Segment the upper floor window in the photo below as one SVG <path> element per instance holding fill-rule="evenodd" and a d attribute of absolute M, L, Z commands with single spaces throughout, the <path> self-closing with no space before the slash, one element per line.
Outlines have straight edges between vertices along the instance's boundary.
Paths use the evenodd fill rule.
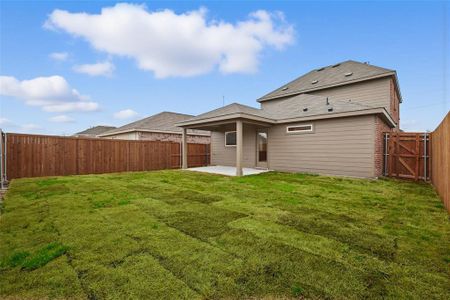
<path fill-rule="evenodd" d="M 236 131 L 231 131 L 229 132 L 225 132 L 225 146 L 236 146 Z"/>
<path fill-rule="evenodd" d="M 313 132 L 313 125 L 311 124 L 298 124 L 300 125 L 295 125 L 287 126 L 286 128 L 286 132 L 289 133 L 302 133 Z"/>

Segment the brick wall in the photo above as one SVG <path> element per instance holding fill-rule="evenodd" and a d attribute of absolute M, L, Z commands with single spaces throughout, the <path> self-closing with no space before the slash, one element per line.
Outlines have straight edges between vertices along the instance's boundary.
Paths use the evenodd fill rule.
<path fill-rule="evenodd" d="M 181 134 L 158 133 L 146 132 L 139 132 L 138 135 L 138 139 L 141 140 L 158 141 L 162 141 L 181 142 Z M 187 139 L 189 143 L 210 144 L 210 137 L 208 136 L 192 135 L 188 135 Z"/>
<path fill-rule="evenodd" d="M 375 153 L 374 157 L 375 163 L 375 172 L 374 176 L 377 177 L 382 176 L 383 174 L 384 156 L 383 158 L 384 150 L 384 134 L 385 132 L 389 132 L 392 130 L 380 117 L 376 116 L 375 117 Z"/>
<path fill-rule="evenodd" d="M 399 117 L 400 104 L 399 99 L 397 93 L 395 89 L 395 84 L 393 79 L 391 79 L 390 84 L 390 113 L 397 125 L 396 131 L 399 130 L 400 126 L 400 115 Z"/>

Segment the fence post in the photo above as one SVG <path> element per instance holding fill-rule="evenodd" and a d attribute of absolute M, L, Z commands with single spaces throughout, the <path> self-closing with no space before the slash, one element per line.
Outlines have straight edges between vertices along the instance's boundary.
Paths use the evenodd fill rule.
<path fill-rule="evenodd" d="M 7 142 L 8 136 L 7 138 L 7 134 L 5 131 L 4 136 L 5 140 L 4 141 L 4 159 L 4 179 L 6 183 L 8 183 L 7 172 Z"/>
<path fill-rule="evenodd" d="M 427 134 L 428 133 L 424 132 L 424 148 L 423 152 L 424 162 L 424 181 L 427 181 Z"/>
<path fill-rule="evenodd" d="M 4 155 L 3 148 L 3 133 L 1 129 L 0 130 L 0 188 L 3 189 L 4 187 L 3 182 L 4 178 L 3 173 L 3 159 Z"/>
<path fill-rule="evenodd" d="M 419 150 L 420 152 L 420 136 L 417 132 L 417 134 L 415 134 L 415 163 L 415 176 L 414 176 L 415 181 L 418 181 L 419 177 L 419 169 L 420 171 L 419 165 L 420 161 L 419 159 L 420 155 Z"/>

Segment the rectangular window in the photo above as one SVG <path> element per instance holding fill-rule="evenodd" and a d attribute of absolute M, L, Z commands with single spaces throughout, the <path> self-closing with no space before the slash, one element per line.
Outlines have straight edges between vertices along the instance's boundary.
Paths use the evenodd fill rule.
<path fill-rule="evenodd" d="M 298 125 L 286 126 L 286 132 L 289 133 L 305 133 L 312 132 L 313 130 L 313 126 L 312 124 L 308 124 L 304 125 L 305 124 L 302 124 Z"/>
<path fill-rule="evenodd" d="M 236 131 L 231 131 L 229 132 L 225 132 L 225 146 L 236 146 Z"/>

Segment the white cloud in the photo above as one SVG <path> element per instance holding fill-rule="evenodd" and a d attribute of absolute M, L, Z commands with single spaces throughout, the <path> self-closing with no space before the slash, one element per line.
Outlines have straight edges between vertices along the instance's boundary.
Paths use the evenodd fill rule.
<path fill-rule="evenodd" d="M 19 132 L 28 133 L 35 133 L 41 131 L 42 127 L 38 125 L 31 123 L 26 123 L 28 124 L 24 124 L 20 126 L 19 127 Z"/>
<path fill-rule="evenodd" d="M 138 67 L 144 70 L 153 71 L 156 77 L 161 78 L 173 76 L 192 76 L 206 73 L 217 67 L 224 73 L 244 73 L 255 72 L 258 67 L 260 54 L 265 47 L 272 47 L 278 49 L 282 49 L 294 40 L 294 30 L 292 26 L 286 23 L 281 12 L 272 13 L 262 10 L 251 13 L 248 19 L 234 24 L 216 20 L 207 20 L 205 8 L 178 14 L 168 9 L 160 11 L 148 11 L 144 5 L 121 3 L 111 7 L 106 7 L 102 9 L 100 14 L 73 13 L 63 10 L 53 10 L 43 27 L 56 30 L 61 29 L 72 35 L 86 39 L 94 48 L 109 54 L 133 58 L 137 61 Z"/>
<path fill-rule="evenodd" d="M 90 101 L 88 96 L 81 95 L 76 89 L 71 88 L 67 81 L 62 76 L 39 77 L 29 80 L 20 81 L 14 77 L 8 76 L 0 76 L 0 95 L 14 97 L 24 101 L 27 105 L 40 107 L 45 111 L 51 112 L 92 111 L 98 110 L 99 106 L 98 103 Z"/>
<path fill-rule="evenodd" d="M 131 109 L 126 109 L 118 112 L 114 113 L 114 118 L 119 119 L 127 119 L 135 117 L 139 114 L 138 113 Z"/>
<path fill-rule="evenodd" d="M 0 126 L 7 126 L 12 125 L 12 123 L 9 119 L 0 117 Z"/>
<path fill-rule="evenodd" d="M 54 52 L 49 55 L 50 58 L 57 61 L 66 61 L 69 55 L 67 52 Z"/>
<path fill-rule="evenodd" d="M 49 121 L 59 123 L 71 123 L 75 121 L 74 119 L 66 115 L 59 115 L 49 118 Z"/>
<path fill-rule="evenodd" d="M 73 70 L 79 73 L 82 73 L 87 74 L 91 76 L 111 76 L 115 68 L 114 64 L 110 62 L 100 62 L 102 63 L 89 64 L 77 65 L 73 67 Z"/>

